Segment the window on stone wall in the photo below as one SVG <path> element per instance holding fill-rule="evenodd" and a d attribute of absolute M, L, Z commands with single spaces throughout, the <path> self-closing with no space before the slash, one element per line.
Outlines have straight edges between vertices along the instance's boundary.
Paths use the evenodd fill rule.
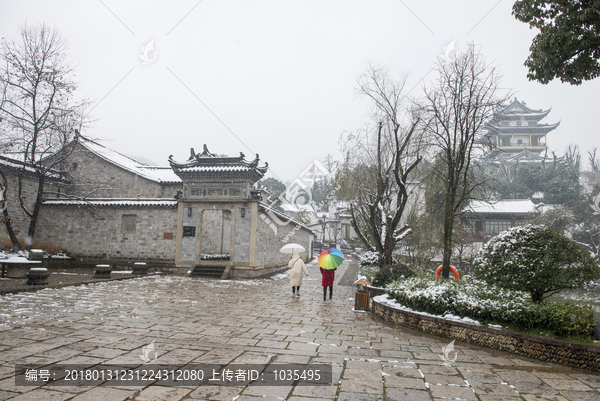
<path fill-rule="evenodd" d="M 136 224 L 137 216 L 135 215 L 122 215 L 122 232 L 125 233 L 135 233 L 136 231 Z"/>

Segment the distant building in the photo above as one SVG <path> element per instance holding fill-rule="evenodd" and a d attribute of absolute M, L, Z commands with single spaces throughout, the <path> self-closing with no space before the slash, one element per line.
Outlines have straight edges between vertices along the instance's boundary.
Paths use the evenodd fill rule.
<path fill-rule="evenodd" d="M 543 205 L 536 205 L 532 200 L 526 199 L 510 199 L 494 203 L 490 203 L 479 201 L 473 201 L 465 211 L 464 216 L 470 226 L 474 239 L 487 241 L 491 237 L 496 235 L 512 227 L 519 226 L 526 224 L 525 220 L 534 213 L 540 212 Z"/>
<path fill-rule="evenodd" d="M 534 110 L 527 107 L 525 102 L 520 102 L 515 98 L 511 103 L 495 110 L 492 120 L 486 126 L 487 131 L 486 138 L 493 150 L 488 157 L 493 160 L 522 161 L 543 161 L 547 152 L 547 134 L 557 128 L 561 122 L 546 124 L 540 122 L 550 113 L 551 109 L 543 110 Z"/>
<path fill-rule="evenodd" d="M 294 216 L 301 214 L 310 220 L 309 226 L 315 233 L 316 239 L 324 243 L 339 242 L 337 241 L 355 239 L 357 236 L 351 224 L 351 217 L 349 211 L 349 205 L 344 202 L 337 201 L 334 188 L 331 186 L 331 193 L 325 194 L 328 199 L 326 210 L 319 210 L 312 194 L 315 183 L 333 183 L 333 172 L 329 171 L 320 161 L 315 160 L 302 173 L 299 177 L 292 182 L 286 189 L 281 206 L 285 213 Z"/>

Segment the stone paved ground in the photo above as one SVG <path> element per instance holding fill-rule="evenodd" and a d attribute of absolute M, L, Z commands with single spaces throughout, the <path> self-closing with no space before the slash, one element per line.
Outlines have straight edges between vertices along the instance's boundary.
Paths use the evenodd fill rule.
<path fill-rule="evenodd" d="M 93 278 L 94 272 L 94 268 L 49 268 L 50 275 L 48 279 L 48 285 L 45 286 L 31 285 L 26 284 L 28 278 L 0 278 L 0 294 L 4 294 L 13 292 L 34 291 L 49 287 L 57 288 L 77 284 L 90 283 L 124 279 L 135 277 L 133 274 L 127 274 L 132 271 L 113 271 L 111 279 L 101 279 Z"/>
<path fill-rule="evenodd" d="M 224 281 L 167 276 L 159 276 L 43 290 L 36 292 L 0 296 L 0 400 L 159 400 L 201 399 L 212 400 L 264 401 L 287 399 L 293 401 L 328 400 L 430 400 L 434 399 L 493 400 L 600 400 L 600 375 L 468 345 L 455 343 L 459 358 L 450 366 L 445 366 L 440 356 L 447 340 L 392 326 L 368 314 L 353 311 L 353 289 L 349 286 L 334 286 L 334 301 L 322 301 L 318 266 L 310 265 L 310 280 L 305 279 L 300 298 L 292 298 L 287 278 L 246 281 Z M 174 364 L 199 363 L 331 363 L 336 377 L 334 386 L 246 387 L 204 386 L 197 387 L 135 386 L 28 387 L 15 385 L 14 368 L 15 363 L 29 363 L 44 366 L 55 363 L 120 365 L 130 363 L 141 364 L 142 347 L 154 340 L 159 356 L 157 362 Z M 338 269 L 337 280 L 341 279 L 346 268 L 356 262 L 348 260 Z"/>

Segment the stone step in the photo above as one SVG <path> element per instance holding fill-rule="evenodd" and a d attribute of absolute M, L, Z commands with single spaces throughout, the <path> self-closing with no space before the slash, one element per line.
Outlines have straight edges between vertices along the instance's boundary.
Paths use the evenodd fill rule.
<path fill-rule="evenodd" d="M 195 266 L 190 275 L 192 277 L 213 277 L 220 278 L 225 270 L 226 266 L 208 266 L 204 265 L 202 266 Z"/>

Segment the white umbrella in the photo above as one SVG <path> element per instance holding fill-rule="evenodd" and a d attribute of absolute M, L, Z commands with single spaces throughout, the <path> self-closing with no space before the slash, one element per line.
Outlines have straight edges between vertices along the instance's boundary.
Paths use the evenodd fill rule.
<path fill-rule="evenodd" d="M 291 244 L 287 244 L 280 249 L 280 252 L 283 253 L 292 254 L 294 251 L 303 252 L 305 251 L 305 249 L 302 245 L 293 243 L 289 243 Z"/>

